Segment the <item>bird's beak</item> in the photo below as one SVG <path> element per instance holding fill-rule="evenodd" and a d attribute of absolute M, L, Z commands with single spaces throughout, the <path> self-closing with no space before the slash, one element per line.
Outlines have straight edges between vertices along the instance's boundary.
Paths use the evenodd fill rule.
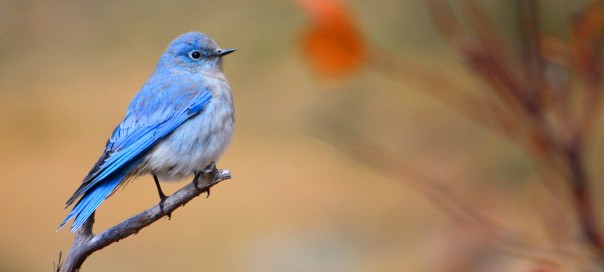
<path fill-rule="evenodd" d="M 230 48 L 228 49 L 220 49 L 216 52 L 217 56 L 221 57 L 231 53 L 237 50 Z"/>

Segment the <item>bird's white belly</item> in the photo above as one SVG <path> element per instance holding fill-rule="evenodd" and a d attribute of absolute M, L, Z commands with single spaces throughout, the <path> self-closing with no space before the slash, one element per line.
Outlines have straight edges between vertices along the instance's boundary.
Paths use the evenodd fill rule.
<path fill-rule="evenodd" d="M 149 151 L 142 164 L 137 174 L 143 174 L 150 173 L 156 175 L 160 181 L 177 181 L 190 176 L 203 169 L 212 162 L 216 162 L 230 143 L 234 128 L 233 108 L 231 100 L 217 97 L 211 100 L 201 113 L 185 122 Z"/>

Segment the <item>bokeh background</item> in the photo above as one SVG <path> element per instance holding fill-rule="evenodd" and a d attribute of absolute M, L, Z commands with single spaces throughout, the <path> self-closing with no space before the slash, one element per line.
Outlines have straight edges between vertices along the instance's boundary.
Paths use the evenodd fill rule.
<path fill-rule="evenodd" d="M 224 68 L 233 89 L 237 112 L 235 137 L 218 166 L 231 170 L 234 178 L 215 187 L 210 198 L 199 197 L 174 213 L 171 220 L 161 220 L 135 235 L 93 254 L 82 267 L 87 271 L 543 271 L 538 263 L 498 249 L 455 220 L 425 196 L 398 180 L 347 154 L 332 144 L 347 134 L 335 126 L 342 119 L 383 148 L 387 148 L 447 182 L 451 191 L 496 221 L 537 239 L 543 231 L 534 194 L 540 188 L 526 155 L 509 140 L 478 125 L 447 105 L 420 91 L 363 68 L 350 78 L 333 80 L 317 74 L 305 60 L 302 41 L 310 19 L 295 1 L 248 1 L 66 1 L 0 0 L 0 208 L 0 271 L 50 271 L 60 251 L 67 252 L 74 237 L 66 228 L 56 233 L 56 228 L 67 213 L 63 205 L 99 156 L 110 133 L 123 116 L 127 104 L 152 71 L 158 58 L 171 40 L 186 31 L 201 31 L 213 37 L 221 46 L 238 49 L 226 58 Z M 362 34 L 382 48 L 411 59 L 461 81 L 472 82 L 472 77 L 435 29 L 423 0 L 346 1 Z M 158 202 L 156 191 L 150 176 L 137 179 L 103 203 L 96 214 L 95 231 L 107 228 Z M 580 1 L 551 0 L 542 6 L 544 31 L 567 38 L 566 20 L 581 6 Z M 505 1 L 483 1 L 501 32 L 515 40 L 513 7 Z M 597 156 L 603 152 L 598 140 L 589 154 L 592 175 L 602 177 L 604 170 L 597 166 Z M 185 183 L 164 185 L 164 191 L 173 192 Z"/>

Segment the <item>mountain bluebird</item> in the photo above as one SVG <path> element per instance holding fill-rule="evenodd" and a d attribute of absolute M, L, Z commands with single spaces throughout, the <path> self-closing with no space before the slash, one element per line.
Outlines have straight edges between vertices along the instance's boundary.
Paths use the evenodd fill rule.
<path fill-rule="evenodd" d="M 160 208 L 166 196 L 162 192 L 158 181 L 176 181 L 192 176 L 196 177 L 211 168 L 215 170 L 215 163 L 230 143 L 234 127 L 234 111 L 230 86 L 222 70 L 222 57 L 236 50 L 233 49 L 221 49 L 210 37 L 198 32 L 189 32 L 173 40 L 160 59 L 153 73 L 135 96 L 128 107 L 124 120 L 119 124 L 107 142 L 104 152 L 66 204 L 70 205 L 79 198 L 79 200 L 61 224 L 59 230 L 70 218 L 75 218 L 71 228 L 72 232 L 77 230 L 105 199 L 130 179 L 145 174 L 152 174 L 160 196 Z"/>

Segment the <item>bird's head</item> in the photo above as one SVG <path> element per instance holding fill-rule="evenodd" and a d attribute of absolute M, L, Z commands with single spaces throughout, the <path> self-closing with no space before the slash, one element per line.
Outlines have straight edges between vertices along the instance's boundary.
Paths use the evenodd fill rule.
<path fill-rule="evenodd" d="M 182 35 L 172 41 L 160 60 L 157 68 L 175 68 L 175 66 L 195 73 L 202 71 L 222 71 L 222 57 L 235 51 L 235 49 L 221 49 L 214 40 L 202 33 L 198 32 L 190 32 Z"/>

